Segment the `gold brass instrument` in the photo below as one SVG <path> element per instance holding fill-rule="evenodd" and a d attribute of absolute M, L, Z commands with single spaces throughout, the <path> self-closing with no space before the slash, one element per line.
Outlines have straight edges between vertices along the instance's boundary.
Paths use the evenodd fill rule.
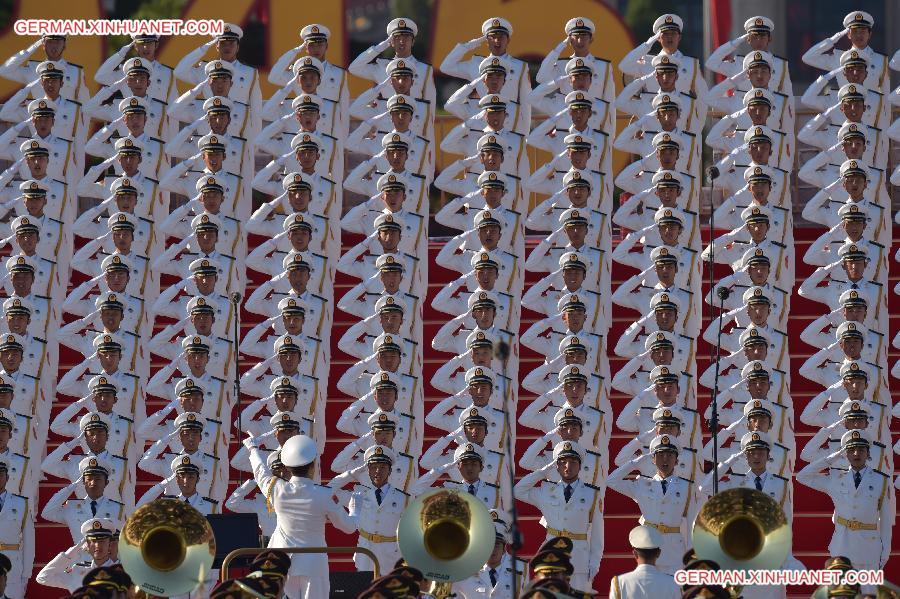
<path fill-rule="evenodd" d="M 216 550 L 215 538 L 211 526 L 201 513 L 186 502 L 173 499 L 158 499 L 137 509 L 126 521 L 121 531 L 118 548 L 122 566 L 139 589 L 152 595 L 169 596 L 190 593 L 204 583 L 211 569 Z"/>
<path fill-rule="evenodd" d="M 472 576 L 484 566 L 494 546 L 494 526 L 487 507 L 477 498 L 467 493 L 446 489 L 437 489 L 416 498 L 405 510 L 398 525 L 398 542 L 402 556 L 409 565 L 422 571 L 424 576 L 432 582 L 425 596 L 441 599 L 450 596 L 452 583 Z"/>
<path fill-rule="evenodd" d="M 733 488 L 722 492 L 710 498 L 702 507 L 694 523 L 692 534 L 694 550 L 698 557 L 714 561 L 724 570 L 780 569 L 791 551 L 792 539 L 791 528 L 781 506 L 769 496 L 753 489 Z"/>

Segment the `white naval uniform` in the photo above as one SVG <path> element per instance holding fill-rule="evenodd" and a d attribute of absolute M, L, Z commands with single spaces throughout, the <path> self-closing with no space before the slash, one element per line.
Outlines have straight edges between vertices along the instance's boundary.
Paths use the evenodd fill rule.
<path fill-rule="evenodd" d="M 12 451 L 9 445 L 5 449 L 0 452 L 0 460 L 6 461 L 8 468 L 7 474 L 8 478 L 6 488 L 19 494 L 33 499 L 36 491 L 36 486 L 39 479 L 39 464 L 30 465 L 30 459 L 28 456 Z M 16 414 L 17 422 L 21 416 L 24 421 L 26 417 Z M 27 417 L 29 421 L 31 417 Z"/>
<path fill-rule="evenodd" d="M 639 475 L 633 480 L 623 478 L 639 466 L 637 462 L 650 458 L 646 455 L 635 459 L 611 472 L 607 479 L 607 486 L 629 497 L 637 503 L 642 513 L 640 523 L 657 529 L 662 535 L 661 554 L 657 562 L 659 569 L 672 574 L 683 566 L 682 557 L 691 544 L 689 533 L 698 506 L 697 493 L 693 482 L 674 475 L 666 479 L 667 490 L 663 494 L 662 483 L 663 479 L 657 474 L 650 478 Z"/>
<path fill-rule="evenodd" d="M 11 597 L 25 597 L 25 589 L 32 574 L 32 567 L 35 551 L 34 524 L 34 517 L 27 498 L 11 493 L 5 489 L 0 495 L 0 550 L 12 563 L 12 568 L 7 574 L 7 582 L 6 593 Z"/>
<path fill-rule="evenodd" d="M 264 460 L 258 450 L 250 450 L 250 456 L 254 477 L 261 489 L 267 489 L 267 495 L 276 512 L 277 526 L 269 542 L 269 548 L 319 546 L 325 546 L 325 522 L 329 521 L 341 531 L 350 534 L 356 530 L 355 524 L 343 507 L 333 501 L 334 490 L 316 485 L 308 478 L 293 477 L 288 481 L 275 478 L 269 473 Z M 327 597 L 329 593 L 328 563 L 326 554 L 294 554 L 285 587 L 286 593 L 291 599 L 305 597 L 312 598 Z"/>
<path fill-rule="evenodd" d="M 511 554 L 504 552 L 500 562 L 496 567 L 492 568 L 487 564 L 473 575 L 459 582 L 453 583 L 453 592 L 463 599 L 508 599 L 514 596 L 512 574 L 513 570 Z M 516 569 L 516 584 L 518 591 L 518 596 L 522 594 L 529 582 L 527 561 L 517 559 Z M 490 573 L 492 569 L 496 580 L 496 584 L 492 583 Z"/>
<path fill-rule="evenodd" d="M 382 494 L 381 504 L 377 501 L 375 488 L 361 484 L 356 486 L 350 498 L 348 509 L 350 517 L 354 519 L 359 531 L 358 546 L 372 550 L 375 555 L 381 572 L 389 571 L 401 556 L 397 540 L 397 526 L 401 516 L 410 498 L 405 492 L 388 484 L 381 488 Z M 358 553 L 353 555 L 357 571 L 366 571 L 373 570 L 371 560 L 366 554 Z"/>
<path fill-rule="evenodd" d="M 68 498 L 82 481 L 77 481 L 61 489 L 47 502 L 40 515 L 43 519 L 64 524 L 71 534 L 71 542 L 75 543 L 82 538 L 81 527 L 83 523 L 93 518 L 104 518 L 120 524 L 124 524 L 126 507 L 123 503 L 110 499 L 104 495 L 97 500 L 92 500 L 87 496 L 73 500 Z"/>
<path fill-rule="evenodd" d="M 636 568 L 632 571 L 614 576 L 611 580 L 609 595 L 610 599 L 680 599 L 682 595 L 680 587 L 675 583 L 673 576 L 662 571 L 652 564 L 638 564 Z"/>
<path fill-rule="evenodd" d="M 92 560 L 77 561 L 83 555 L 80 544 L 56 555 L 37 575 L 35 580 L 39 584 L 45 586 L 65 589 L 71 592 L 80 587 L 84 576 L 97 567 L 107 567 L 119 563 L 109 559 L 104 564 L 96 564 Z"/>
<path fill-rule="evenodd" d="M 42 39 L 28 47 L 18 52 L 6 60 L 0 68 L 0 77 L 24 84 L 31 84 L 35 79 L 37 65 L 45 61 L 32 58 L 37 50 L 42 46 Z M 84 68 L 61 57 L 57 60 L 51 60 L 57 69 L 63 71 L 63 84 L 60 90 L 60 95 L 65 98 L 83 102 L 87 99 L 89 92 L 85 83 Z M 45 59 L 49 60 L 45 54 Z"/>
<path fill-rule="evenodd" d="M 863 470 L 859 487 L 855 486 L 852 471 L 830 466 L 843 452 L 835 452 L 804 467 L 796 476 L 798 482 L 828 495 L 833 501 L 835 509 L 832 518 L 835 530 L 828 548 L 830 556 L 847 556 L 856 569 L 878 569 L 884 566 L 890 553 L 892 528 L 895 518 L 895 500 L 890 476 L 866 466 Z M 828 473 L 821 472 L 826 468 L 830 469 Z"/>
<path fill-rule="evenodd" d="M 266 541 L 273 535 L 276 525 L 276 518 L 272 507 L 262 490 L 258 488 L 256 480 L 251 478 L 235 489 L 225 502 L 225 506 L 229 511 L 239 513 L 253 513 L 257 515 L 259 526 L 263 537 Z M 260 491 L 254 494 L 252 498 L 247 496 L 256 490 Z"/>
<path fill-rule="evenodd" d="M 521 478 L 515 487 L 515 497 L 538 508 L 542 514 L 540 522 L 547 530 L 547 538 L 566 536 L 573 541 L 572 561 L 574 572 L 570 582 L 574 588 L 592 588 L 591 582 L 598 571 L 603 553 L 603 512 L 604 488 L 584 483 L 579 479 L 572 483 L 572 491 L 569 501 L 565 501 L 565 483 L 543 480 L 556 468 L 555 463 Z"/>

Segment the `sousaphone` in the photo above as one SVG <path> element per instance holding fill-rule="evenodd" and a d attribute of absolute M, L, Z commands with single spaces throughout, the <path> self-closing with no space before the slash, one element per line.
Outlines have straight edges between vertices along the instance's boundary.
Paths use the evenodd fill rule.
<path fill-rule="evenodd" d="M 449 596 L 452 583 L 472 576 L 484 566 L 494 547 L 495 531 L 492 519 L 486 505 L 472 494 L 448 489 L 438 489 L 419 496 L 406 508 L 398 524 L 398 544 L 404 560 L 412 567 L 419 569 L 432 583 L 426 595 L 438 599 Z"/>

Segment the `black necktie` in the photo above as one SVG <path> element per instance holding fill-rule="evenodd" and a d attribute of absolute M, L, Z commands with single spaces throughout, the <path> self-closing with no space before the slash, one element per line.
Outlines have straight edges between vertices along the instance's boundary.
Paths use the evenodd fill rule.
<path fill-rule="evenodd" d="M 861 473 L 858 471 L 854 471 L 854 484 L 857 489 L 861 481 Z"/>
<path fill-rule="evenodd" d="M 475 485 L 473 484 L 469 484 L 468 487 L 468 492 L 473 495 L 475 495 Z"/>
<path fill-rule="evenodd" d="M 756 475 L 755 480 L 755 486 L 757 491 L 762 491 L 762 486 L 763 488 L 761 477 Z"/>
<path fill-rule="evenodd" d="M 568 503 L 571 498 L 573 491 L 571 484 L 567 484 L 564 490 L 564 498 L 567 503 Z"/>
<path fill-rule="evenodd" d="M 378 505 L 380 506 L 382 502 L 382 489 L 380 488 L 376 488 L 375 493 L 376 500 Z"/>
<path fill-rule="evenodd" d="M 91 500 L 90 504 L 92 515 L 92 516 L 96 516 L 97 512 L 97 501 L 95 500 Z"/>
<path fill-rule="evenodd" d="M 497 573 L 495 568 L 491 568 L 489 571 L 489 575 L 491 582 L 492 587 L 497 585 Z"/>
<path fill-rule="evenodd" d="M 668 485 L 667 480 L 663 479 L 664 480 L 661 480 L 662 491 L 663 495 L 665 495 L 667 491 L 667 487 Z"/>

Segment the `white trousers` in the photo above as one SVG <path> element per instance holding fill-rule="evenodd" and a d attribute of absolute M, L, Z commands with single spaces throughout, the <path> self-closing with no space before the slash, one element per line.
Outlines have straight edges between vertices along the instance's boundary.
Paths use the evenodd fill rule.
<path fill-rule="evenodd" d="M 299 576 L 289 575 L 286 580 L 285 589 L 285 599 L 328 599 L 330 592 L 330 580 L 326 571 L 325 576 Z"/>
<path fill-rule="evenodd" d="M 5 592 L 6 596 L 12 599 L 24 599 L 26 589 L 31 572 L 29 571 L 27 576 L 23 571 L 23 566 L 21 562 L 20 552 L 16 551 L 9 551 L 4 553 L 12 561 L 12 568 L 7 575 L 7 584 Z"/>
<path fill-rule="evenodd" d="M 574 589 L 584 591 L 591 591 L 592 587 L 591 586 L 592 582 L 587 573 L 581 573 L 575 572 L 570 578 L 570 586 Z"/>

